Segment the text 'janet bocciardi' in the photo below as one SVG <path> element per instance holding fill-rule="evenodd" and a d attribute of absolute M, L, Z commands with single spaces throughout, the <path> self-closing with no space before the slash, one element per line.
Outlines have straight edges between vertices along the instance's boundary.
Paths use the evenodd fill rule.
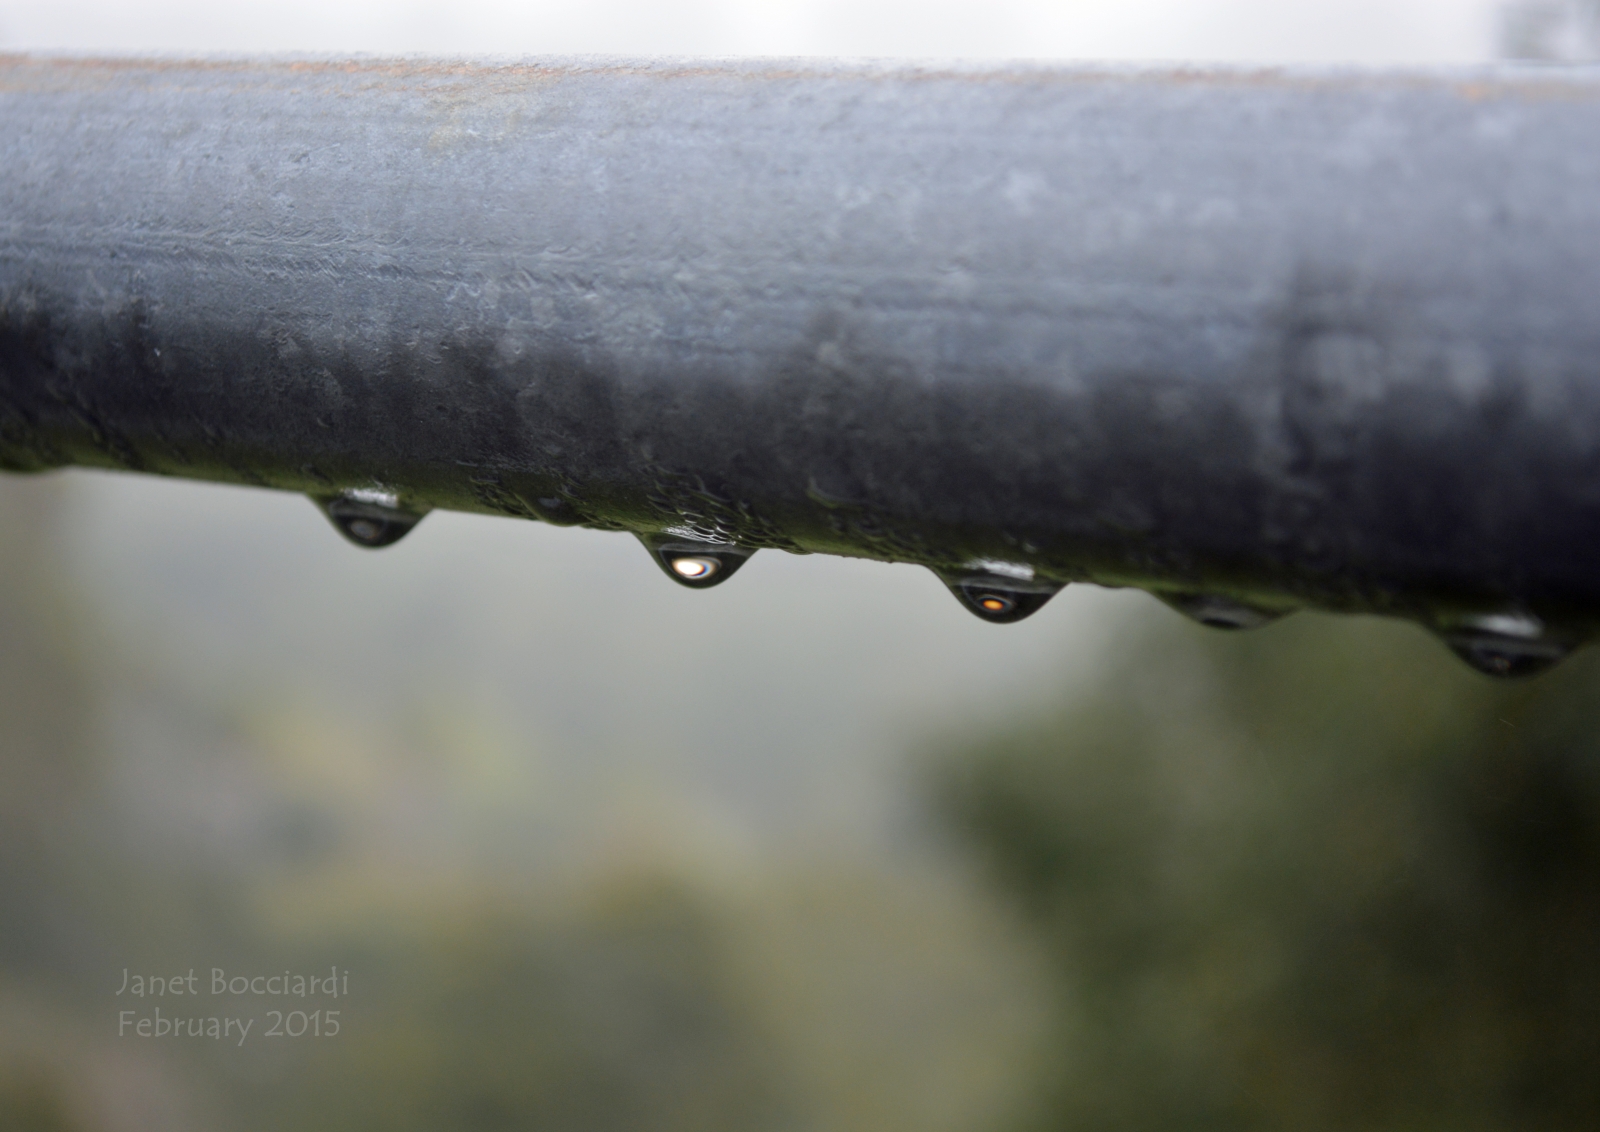
<path fill-rule="evenodd" d="M 167 1008 L 146 1002 L 118 1012 L 118 1037 L 142 1039 L 201 1039 L 232 1042 L 241 1047 L 253 1034 L 262 1039 L 333 1038 L 343 1029 L 342 1007 L 337 1005 L 349 992 L 349 972 L 332 965 L 326 972 L 231 973 L 222 968 L 211 967 L 208 979 L 193 970 L 173 975 L 135 973 L 124 967 L 117 997 L 127 1000 L 172 999 Z M 240 1012 L 238 999 L 277 1000 L 284 1008 Z M 209 1010 L 217 998 L 226 998 L 234 1013 Z"/>

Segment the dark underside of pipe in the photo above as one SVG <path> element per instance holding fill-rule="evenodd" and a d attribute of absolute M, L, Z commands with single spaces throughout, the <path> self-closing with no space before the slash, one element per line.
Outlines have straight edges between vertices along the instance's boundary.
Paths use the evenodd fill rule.
<path fill-rule="evenodd" d="M 676 581 L 713 586 L 763 547 L 926 563 L 981 617 L 1016 621 L 1072 580 L 1145 587 L 1207 623 L 1244 628 L 1300 606 L 1411 616 L 1439 632 L 1475 667 L 1504 675 L 1539 670 L 1600 627 L 1600 75 L 1543 70 L 1413 74 L 840 66 L 792 63 L 146 62 L 0 59 L 0 467 L 21 471 L 80 464 L 260 485 L 310 494 L 354 542 L 385 546 L 433 507 L 481 511 L 637 532 Z"/>

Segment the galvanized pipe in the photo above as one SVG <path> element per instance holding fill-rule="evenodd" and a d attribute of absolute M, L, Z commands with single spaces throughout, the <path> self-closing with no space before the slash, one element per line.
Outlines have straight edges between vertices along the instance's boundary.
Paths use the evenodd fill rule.
<path fill-rule="evenodd" d="M 1301 605 L 1412 616 L 1435 628 L 1481 669 L 1512 674 L 1545 665 L 1600 626 L 1600 74 L 1542 70 L 1415 74 L 731 63 L 156 62 L 13 58 L 0 64 L 0 465 L 15 471 L 81 464 L 261 485 L 311 494 L 354 541 L 381 546 L 437 506 L 636 531 L 685 584 L 715 584 L 760 547 L 926 563 L 980 616 L 1014 621 L 1070 580 L 1144 586 L 1207 622 L 1245 627 Z"/>

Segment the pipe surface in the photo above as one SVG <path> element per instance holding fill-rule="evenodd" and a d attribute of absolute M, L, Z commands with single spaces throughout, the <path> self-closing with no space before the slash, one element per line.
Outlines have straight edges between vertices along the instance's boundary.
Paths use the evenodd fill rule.
<path fill-rule="evenodd" d="M 837 65 L 791 62 L 96 61 L 11 57 L 0 68 L 0 466 L 17 471 L 80 464 L 259 485 L 311 494 L 355 542 L 391 543 L 431 507 L 472 510 L 639 532 L 677 581 L 712 584 L 761 547 L 857 555 L 931 565 L 980 616 L 1013 621 L 1071 580 L 1146 587 L 1208 623 L 1247 626 L 1300 606 L 1406 615 L 1430 626 L 1484 671 L 1534 671 L 1594 632 L 1600 607 L 1600 75 L 1544 69 L 1417 73 Z"/>

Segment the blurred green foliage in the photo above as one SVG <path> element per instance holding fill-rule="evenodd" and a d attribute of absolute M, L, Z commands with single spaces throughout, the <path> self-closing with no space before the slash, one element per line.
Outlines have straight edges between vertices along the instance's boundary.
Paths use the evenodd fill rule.
<path fill-rule="evenodd" d="M 1255 633 L 1227 634 L 1161 618 L 1131 637 L 1094 683 L 1060 708 L 978 737 L 943 763 L 942 798 L 1044 941 L 1054 976 L 1054 1038 L 1039 1077 L 1034 1126 L 1053 1129 L 1573 1130 L 1600 1127 L 1600 658 L 1584 651 L 1541 680 L 1500 685 L 1469 672 L 1422 632 L 1408 625 L 1301 614 Z"/>
<path fill-rule="evenodd" d="M 932 761 L 949 841 L 917 829 L 865 855 L 764 860 L 706 835 L 695 813 L 645 783 L 587 850 L 512 837 L 570 804 L 523 734 L 492 728 L 472 703 L 384 724 L 259 692 L 230 703 L 174 698 L 140 656 L 110 650 L 62 581 L 54 538 L 59 492 L 37 481 L 0 495 L 0 1131 L 257 1130 L 984 1132 L 1006 1125 L 1075 1132 L 1131 1129 L 1553 1132 L 1600 1127 L 1600 649 L 1533 681 L 1500 685 L 1470 672 L 1414 626 L 1300 614 L 1253 634 L 1205 631 L 1148 602 L 1087 681 L 1060 687 L 1053 705 L 1005 702 L 1006 715 L 947 736 Z M 115 1037 L 120 969 L 316 969 L 332 963 L 355 972 L 340 1037 L 322 1044 L 144 1045 Z M 114 752 L 146 712 L 186 721 Z"/>
<path fill-rule="evenodd" d="M 286 1092 L 279 1083 L 249 1106 L 263 1127 L 404 1132 L 443 1129 L 692 1132 L 778 1127 L 779 1071 L 770 1037 L 730 976 L 725 927 L 695 896 L 665 878 L 639 876 L 591 899 L 584 912 L 543 923 L 523 909 L 473 909 L 460 916 L 424 920 L 412 934 L 366 952 L 358 1007 L 345 1011 L 351 1031 L 305 1062 Z"/>
<path fill-rule="evenodd" d="M 1017 1068 L 1040 1024 L 1026 950 L 1003 915 L 956 874 L 912 851 L 782 857 L 707 833 L 697 813 L 648 779 L 624 782 L 586 842 L 530 835 L 586 800 L 545 764 L 573 756 L 444 695 L 389 716 L 247 687 L 222 694 L 174 690 L 149 642 L 117 643 L 71 586 L 58 536 L 69 484 L 38 479 L 0 482 L 0 1132 L 253 1132 L 267 1129 L 594 1132 L 970 1132 L 992 1126 L 1016 1090 Z M 350 970 L 349 998 L 331 1002 L 118 997 L 124 969 L 165 976 L 219 964 L 236 973 L 329 970 Z M 119 1029 L 119 1010 L 254 1018 L 249 1041 L 142 1040 Z M 340 1009 L 339 1036 L 290 1042 L 263 1037 L 270 1008 Z"/>
<path fill-rule="evenodd" d="M 892 879 L 863 869 L 764 875 L 755 886 L 720 890 L 656 864 L 639 861 L 586 876 L 566 892 L 426 893 L 410 907 L 359 915 L 354 933 L 319 925 L 294 947 L 349 956 L 361 976 L 344 1013 L 348 1030 L 336 1041 L 287 1049 L 271 1073 L 233 1079 L 230 1106 L 247 1129 L 636 1131 L 828 1130 L 838 1132 L 968 1132 L 997 1126 L 1017 1086 L 1017 1068 L 1040 1029 L 1013 939 L 952 888 L 913 875 Z M 241 1065 L 235 1050 L 217 1049 L 213 1077 L 225 1079 Z"/>
<path fill-rule="evenodd" d="M 62 1085 L 34 1067 L 23 1065 L 0 1065 L 0 1128 L 8 1132 L 68 1132 L 75 1126 L 64 1109 Z"/>

